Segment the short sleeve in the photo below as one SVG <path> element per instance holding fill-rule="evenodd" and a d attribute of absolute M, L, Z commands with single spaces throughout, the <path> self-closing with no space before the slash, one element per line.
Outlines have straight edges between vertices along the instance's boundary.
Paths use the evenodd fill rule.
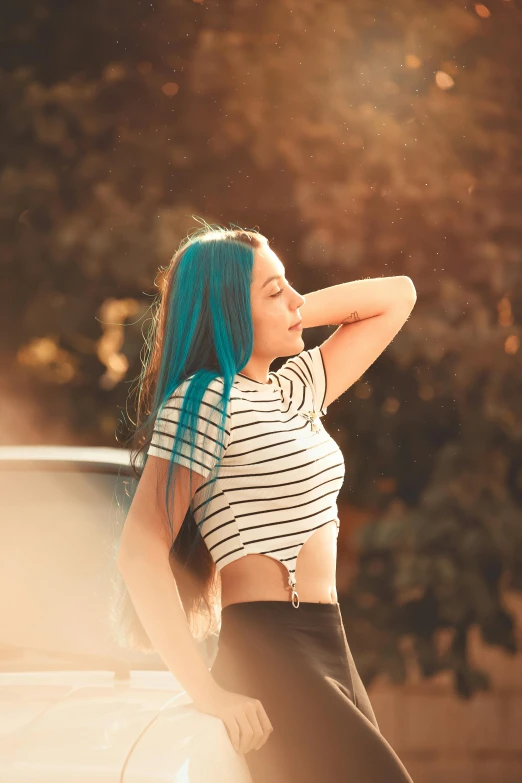
<path fill-rule="evenodd" d="M 183 440 L 179 443 L 173 458 L 175 462 L 195 471 L 207 478 L 217 463 L 216 451 L 219 456 L 221 409 L 219 404 L 223 389 L 223 379 L 214 378 L 210 383 L 204 394 L 197 418 L 193 456 L 191 461 L 190 454 L 189 430 L 185 431 Z M 187 387 L 189 379 L 186 379 L 171 396 L 155 422 L 148 454 L 170 460 L 174 444 L 175 436 L 183 401 L 183 394 Z M 224 454 L 230 440 L 231 427 L 230 404 L 229 400 L 225 425 L 225 430 L 223 434 Z"/>
<path fill-rule="evenodd" d="M 310 349 L 306 349 L 297 355 L 287 360 L 275 374 L 279 379 L 280 383 L 287 385 L 290 395 L 300 407 L 300 402 L 305 403 L 307 393 L 311 394 L 315 411 L 320 415 L 326 414 L 327 409 L 324 405 L 326 394 L 326 371 L 321 351 L 319 345 Z"/>

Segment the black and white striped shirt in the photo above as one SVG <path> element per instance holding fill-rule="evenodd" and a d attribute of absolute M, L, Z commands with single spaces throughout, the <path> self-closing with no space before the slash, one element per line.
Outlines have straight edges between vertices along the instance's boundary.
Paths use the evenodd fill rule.
<path fill-rule="evenodd" d="M 288 571 L 288 582 L 294 590 L 297 557 L 304 543 L 319 528 L 334 520 L 339 530 L 337 498 L 344 479 L 345 467 L 341 450 L 325 429 L 319 418 L 328 411 L 324 406 L 327 379 L 320 347 L 314 346 L 287 360 L 277 372 L 269 372 L 270 383 L 265 384 L 238 373 L 235 378 L 227 411 L 224 453 L 201 532 L 218 570 L 237 559 L 249 554 L 264 554 L 281 562 Z M 217 423 L 221 414 L 216 408 L 223 386 L 223 379 L 219 376 L 211 382 L 205 393 L 201 407 L 193 461 L 188 460 L 189 446 L 185 441 L 175 461 L 209 478 L 216 461 L 213 455 L 214 441 L 208 438 L 218 438 Z M 169 459 L 183 392 L 190 379 L 186 379 L 174 393 L 156 422 L 148 454 Z M 195 520 L 199 522 L 202 504 L 198 504 L 199 488 L 190 503 Z M 201 434 L 208 425 L 207 439 Z"/>

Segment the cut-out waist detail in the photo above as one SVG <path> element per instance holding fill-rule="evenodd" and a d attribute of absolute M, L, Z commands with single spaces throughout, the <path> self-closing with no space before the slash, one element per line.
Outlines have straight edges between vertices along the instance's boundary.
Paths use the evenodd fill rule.
<path fill-rule="evenodd" d="M 289 553 L 280 549 L 275 552 L 248 553 L 223 567 L 221 576 L 222 582 L 222 606 L 238 602 L 257 600 L 273 600 L 290 601 L 295 608 L 299 607 L 300 598 L 309 602 L 331 603 L 337 600 L 335 580 L 336 564 L 336 539 L 338 527 L 338 518 L 322 524 L 298 546 L 293 545 Z M 284 566 L 286 572 L 285 585 L 281 590 L 280 580 L 275 578 L 275 569 L 267 568 L 266 561 L 273 560 Z M 299 588 L 296 576 L 297 562 L 299 562 Z M 313 550 L 307 555 L 303 550 Z"/>

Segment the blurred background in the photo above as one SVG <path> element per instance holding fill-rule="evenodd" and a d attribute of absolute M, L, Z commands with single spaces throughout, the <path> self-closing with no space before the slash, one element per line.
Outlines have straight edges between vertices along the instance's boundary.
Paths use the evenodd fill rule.
<path fill-rule="evenodd" d="M 409 275 L 419 296 L 409 321 L 375 364 L 329 410 L 324 424 L 344 452 L 347 476 L 339 497 L 338 593 L 349 642 L 381 727 L 417 783 L 514 783 L 522 779 L 522 40 L 522 1 L 490 0 L 485 4 L 438 0 L 322 0 L 216 0 L 92 1 L 4 0 L 0 30 L 1 172 L 0 445 L 116 446 L 123 442 L 133 417 L 126 396 L 137 373 L 157 275 L 189 231 L 206 222 L 256 228 L 266 235 L 301 293 L 363 277 Z M 305 330 L 306 348 L 323 341 L 334 327 Z"/>

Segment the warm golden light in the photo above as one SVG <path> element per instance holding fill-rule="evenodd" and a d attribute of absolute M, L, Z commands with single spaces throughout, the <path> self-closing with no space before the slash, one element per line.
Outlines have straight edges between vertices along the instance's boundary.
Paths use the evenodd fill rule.
<path fill-rule="evenodd" d="M 440 89 L 447 90 L 452 88 L 455 83 L 453 79 L 450 75 L 443 71 L 437 71 L 435 76 L 435 80 L 437 85 Z"/>
<path fill-rule="evenodd" d="M 168 96 L 173 96 L 177 93 L 179 89 L 179 85 L 174 82 L 168 82 L 163 85 L 161 89 L 164 94 Z"/>
<path fill-rule="evenodd" d="M 506 353 L 512 355 L 516 354 L 518 352 L 520 345 L 520 341 L 518 335 L 510 335 L 505 341 L 504 348 Z"/>
<path fill-rule="evenodd" d="M 475 10 L 478 15 L 482 18 L 487 18 L 491 16 L 491 12 L 490 11 L 485 5 L 481 4 L 475 4 Z"/>
<path fill-rule="evenodd" d="M 497 305 L 498 317 L 498 321 L 499 325 L 504 326 L 513 326 L 514 320 L 510 300 L 506 297 L 502 297 L 499 301 Z"/>
<path fill-rule="evenodd" d="M 100 309 L 100 321 L 104 332 L 97 345 L 96 352 L 101 363 L 106 367 L 106 371 L 99 381 L 101 388 L 112 389 L 125 375 L 128 369 L 128 359 L 121 351 L 124 337 L 124 323 L 126 318 L 136 315 L 139 309 L 139 302 L 134 298 L 120 299 L 110 298 L 105 300 Z"/>
<path fill-rule="evenodd" d="M 413 69 L 417 69 L 421 67 L 422 61 L 417 56 L 412 54 L 408 54 L 405 59 L 405 63 L 407 67 Z"/>
<path fill-rule="evenodd" d="M 17 354 L 17 360 L 20 365 L 30 368 L 43 380 L 53 383 L 63 384 L 72 380 L 76 371 L 76 362 L 74 356 L 59 346 L 57 338 L 53 336 L 36 338 L 20 348 Z"/>
<path fill-rule="evenodd" d="M 109 63 L 105 68 L 103 72 L 103 77 L 105 81 L 110 82 L 116 82 L 120 81 L 125 77 L 127 72 L 125 66 L 119 63 Z"/>

